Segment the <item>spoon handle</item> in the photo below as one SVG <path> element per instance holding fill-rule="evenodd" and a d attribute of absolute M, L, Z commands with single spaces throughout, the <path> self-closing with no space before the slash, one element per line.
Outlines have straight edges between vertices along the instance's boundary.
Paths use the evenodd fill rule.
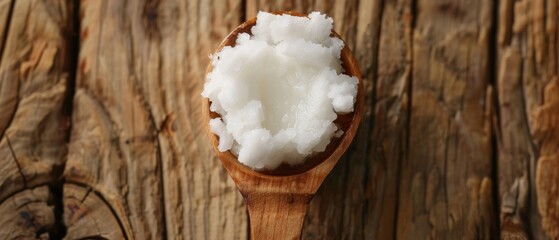
<path fill-rule="evenodd" d="M 264 240 L 295 239 L 300 239 L 303 225 L 309 203 L 313 195 L 305 195 L 286 193 L 248 193 L 245 198 L 248 209 L 250 219 L 251 239 L 255 240 L 266 239 Z"/>

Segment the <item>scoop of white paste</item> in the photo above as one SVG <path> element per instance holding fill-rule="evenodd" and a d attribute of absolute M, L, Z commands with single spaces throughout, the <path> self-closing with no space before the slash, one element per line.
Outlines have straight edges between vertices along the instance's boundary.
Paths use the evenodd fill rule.
<path fill-rule="evenodd" d="M 293 165 L 304 163 L 306 157 L 314 153 L 324 151 L 332 137 L 342 135 L 334 123 L 338 113 L 352 112 L 356 97 L 358 79 L 341 73 L 342 69 L 340 58 L 343 43 L 340 39 L 330 36 L 333 19 L 315 11 L 306 17 L 298 17 L 287 15 L 276 15 L 264 12 L 258 12 L 256 25 L 251 29 L 252 36 L 245 33 L 238 35 L 235 47 L 225 47 L 219 52 L 211 56 L 213 69 L 208 75 L 202 96 L 209 98 L 212 103 L 210 109 L 222 117 L 210 120 L 211 131 L 219 136 L 219 151 L 232 150 L 240 162 L 254 169 L 274 169 L 282 163 Z"/>

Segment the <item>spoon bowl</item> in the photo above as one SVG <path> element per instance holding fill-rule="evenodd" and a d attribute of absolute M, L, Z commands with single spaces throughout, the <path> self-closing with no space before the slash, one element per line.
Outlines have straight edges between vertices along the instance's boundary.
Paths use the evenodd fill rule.
<path fill-rule="evenodd" d="M 353 112 L 337 116 L 335 123 L 344 133 L 340 138 L 332 138 L 325 151 L 308 158 L 303 164 L 295 166 L 283 165 L 273 171 L 256 171 L 240 163 L 235 155 L 229 151 L 221 152 L 217 149 L 219 138 L 209 130 L 208 121 L 220 115 L 210 111 L 210 99 L 203 99 L 203 108 L 207 133 L 218 157 L 235 183 L 245 200 L 249 213 L 252 239 L 299 239 L 307 209 L 308 204 L 325 178 L 348 148 L 356 133 L 363 114 L 364 104 L 364 93 L 360 70 L 356 61 L 351 51 L 345 43 L 341 53 L 342 66 L 346 74 L 359 78 L 358 90 Z M 236 28 L 225 38 L 215 52 L 219 52 L 224 46 L 234 46 L 238 33 L 251 33 L 251 29 L 256 23 L 256 18 L 247 21 Z M 296 16 L 307 16 L 302 14 L 290 12 L 278 12 L 277 14 L 288 14 Z M 205 75 L 213 70 L 210 62 Z M 342 39 L 336 32 L 332 31 L 331 35 Z"/>

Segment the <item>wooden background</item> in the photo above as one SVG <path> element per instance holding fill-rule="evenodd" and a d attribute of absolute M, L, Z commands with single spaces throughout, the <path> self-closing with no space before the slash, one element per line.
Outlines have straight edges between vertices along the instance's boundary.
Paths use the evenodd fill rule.
<path fill-rule="evenodd" d="M 335 19 L 335 28 L 353 49 L 363 72 L 367 95 L 365 116 L 354 144 L 327 179 L 311 204 L 303 232 L 304 239 L 559 239 L 559 163 L 558 0 L 313 0 L 309 1 L 221 0 L 82 0 L 0 0 L 0 239 L 248 239 L 249 227 L 243 200 L 212 151 L 203 126 L 200 96 L 209 55 L 232 29 L 261 10 L 323 11 Z"/>

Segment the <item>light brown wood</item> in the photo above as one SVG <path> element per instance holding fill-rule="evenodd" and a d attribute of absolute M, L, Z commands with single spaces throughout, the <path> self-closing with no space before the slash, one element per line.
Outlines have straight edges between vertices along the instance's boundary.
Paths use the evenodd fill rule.
<path fill-rule="evenodd" d="M 14 194 L 0 204 L 0 239 L 10 240 L 21 239 L 52 239 L 53 236 L 49 235 L 49 231 L 54 227 L 55 221 L 54 206 L 49 204 L 51 197 L 47 186 L 41 186 L 32 189 L 28 189 Z"/>
<path fill-rule="evenodd" d="M 245 200 L 250 217 L 251 239 L 257 240 L 260 239 L 300 239 L 305 217 L 312 195 L 292 194 L 268 192 L 265 190 L 257 190 L 246 194 Z"/>
<path fill-rule="evenodd" d="M 506 235 L 527 235 L 526 227 L 530 227 L 524 221 L 528 208 L 529 196 L 529 176 L 528 174 L 531 150 L 531 146 L 528 126 L 525 122 L 524 111 L 521 106 L 523 106 L 522 79 L 522 70 L 520 66 L 521 62 L 520 54 L 513 49 L 509 49 L 507 52 L 502 54 L 500 63 L 501 65 L 497 84 L 500 86 L 498 94 L 500 110 L 500 132 L 498 132 L 499 154 L 499 172 L 500 176 L 499 180 L 500 212 L 501 227 L 503 239 L 508 239 Z"/>
<path fill-rule="evenodd" d="M 326 177 L 349 146 L 356 133 L 362 117 L 364 106 L 364 92 L 359 67 L 351 51 L 346 45 L 342 50 L 341 59 L 346 74 L 357 77 L 359 81 L 357 98 L 353 112 L 345 115 L 339 115 L 336 123 L 344 133 L 339 139 L 333 139 L 324 152 L 306 160 L 305 164 L 264 173 L 255 171 L 239 163 L 234 155 L 230 151 L 220 152 L 217 148 L 219 140 L 217 136 L 211 133 L 208 126 L 208 135 L 219 158 L 245 199 L 251 220 L 251 238 L 256 239 L 300 239 L 303 223 L 306 213 L 308 204 Z M 250 33 L 250 29 L 256 24 L 256 17 L 240 25 L 228 35 L 215 52 L 219 52 L 224 46 L 234 46 L 238 33 Z M 206 119 L 206 124 L 213 118 L 217 117 L 216 113 L 210 112 L 209 108 L 210 104 L 207 98 L 203 102 L 204 115 Z M 280 12 L 276 14 L 289 14 L 299 16 L 306 16 L 300 13 Z M 213 66 L 209 63 L 207 73 L 211 72 Z M 334 31 L 333 35 L 339 37 Z"/>
<path fill-rule="evenodd" d="M 65 239 L 131 239 L 125 233 L 119 221 L 114 214 L 110 206 L 102 199 L 98 195 L 92 188 L 86 188 L 72 184 L 64 184 L 64 194 L 63 198 L 64 204 L 63 216 L 64 224 L 68 227 Z"/>
<path fill-rule="evenodd" d="M 60 189 L 54 185 L 59 179 L 64 162 L 69 125 L 69 120 L 67 108 L 68 103 L 69 59 L 68 29 L 70 28 L 69 16 L 72 12 L 71 5 L 61 1 L 45 1 L 20 0 L 16 1 L 0 1 L 0 239 L 56 239 L 63 235 L 62 221 L 59 217 L 60 210 Z"/>
<path fill-rule="evenodd" d="M 205 69 L 209 61 L 208 56 L 219 43 L 240 21 L 241 1 L 136 1 L 89 0 L 80 2 L 80 48 L 76 87 L 72 113 L 72 125 L 68 157 L 63 176 L 66 182 L 92 189 L 105 205 L 93 201 L 92 205 L 112 209 L 111 221 L 118 221 L 123 235 L 130 239 L 245 239 L 247 235 L 247 218 L 241 195 L 237 192 L 213 153 L 204 132 L 200 99 Z M 83 226 L 79 221 L 67 222 L 68 234 L 73 234 Z M 77 235 L 104 235 L 108 232 L 81 234 Z M 89 218 L 102 221 L 97 214 Z M 70 202 L 65 201 L 65 210 Z"/>
<path fill-rule="evenodd" d="M 120 1 L 102 0 L 0 0 L 0 210 L 0 233 L 16 237 L 61 239 L 87 238 L 170 239 L 248 239 L 249 220 L 242 196 L 216 157 L 205 134 L 200 93 L 202 89 L 208 57 L 230 31 L 260 10 L 302 12 L 321 11 L 333 17 L 335 29 L 353 51 L 362 71 L 365 97 L 362 123 L 351 146 L 325 179 L 310 204 L 303 225 L 302 239 L 400 239 L 404 238 L 469 239 L 490 238 L 515 239 L 557 239 L 557 124 L 557 74 L 558 70 L 557 0 L 501 0 L 497 1 L 419 0 L 209 0 Z M 33 218 L 26 227 L 13 199 L 33 207 Z M 309 201 L 306 196 L 263 196 L 293 201 L 295 209 Z M 287 220 L 298 227 L 301 221 Z M 250 211 L 262 211 L 262 205 Z"/>
<path fill-rule="evenodd" d="M 9 21 L 11 21 L 11 18 L 10 13 L 13 12 L 13 5 L 14 1 L 10 0 L 0 0 L 0 58 L 1 60 L 3 50 L 6 48 L 4 48 L 5 40 L 5 36 L 9 27 Z M 4 127 L 0 124 L 0 131 L 3 132 Z M 6 121 L 2 120 L 1 119 L 0 123 L 4 123 Z M 0 114 L 1 117 L 4 114 Z"/>
<path fill-rule="evenodd" d="M 63 30 L 66 26 L 67 6 L 63 3 L 51 3 L 28 0 L 14 2 L 12 17 L 7 28 L 6 39 L 0 62 L 0 158 L 4 161 L 0 166 L 0 202 L 4 201 L 10 195 L 25 188 L 30 188 L 50 182 L 58 177 L 54 170 L 63 166 L 63 161 L 66 151 L 65 144 L 69 125 L 68 117 L 64 115 L 64 109 L 68 77 L 67 47 Z M 50 15 L 46 8 L 58 11 Z M 1 5 L 6 8 L 9 4 L 5 0 Z"/>

